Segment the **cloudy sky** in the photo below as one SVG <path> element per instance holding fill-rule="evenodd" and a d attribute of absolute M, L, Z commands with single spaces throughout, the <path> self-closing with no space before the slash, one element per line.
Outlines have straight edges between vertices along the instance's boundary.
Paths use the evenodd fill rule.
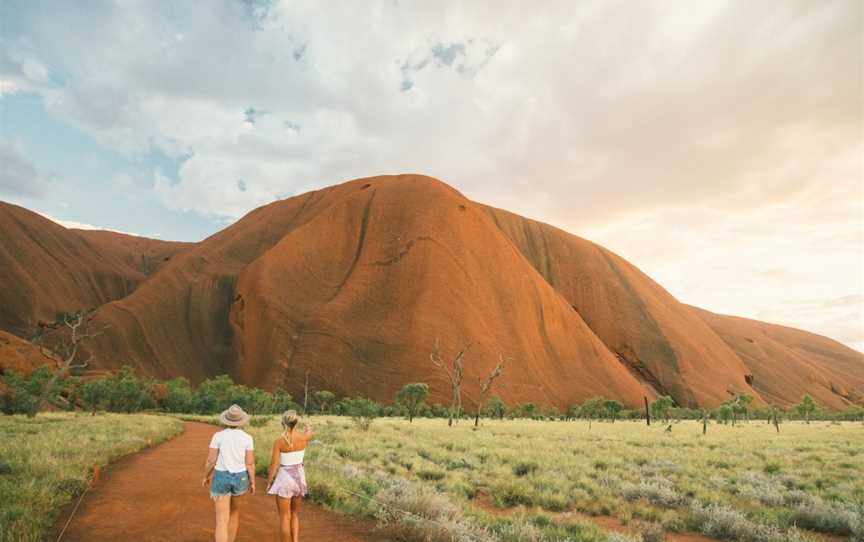
<path fill-rule="evenodd" d="M 605 245 L 636 264 L 681 300 L 711 310 L 806 328 L 864 350 L 864 190 L 862 84 L 864 21 L 861 1 L 573 1 L 515 2 L 125 1 L 121 3 L 0 0 L 0 197 L 67 223 L 85 224 L 165 239 L 200 240 L 261 204 L 359 176 L 417 171 L 445 180 L 471 198 L 544 221 Z"/>

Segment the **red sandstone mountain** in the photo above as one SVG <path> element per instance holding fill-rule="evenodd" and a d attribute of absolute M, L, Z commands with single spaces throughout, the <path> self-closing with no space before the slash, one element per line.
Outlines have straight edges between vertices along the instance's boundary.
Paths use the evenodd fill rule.
<path fill-rule="evenodd" d="M 114 234 L 69 231 L 51 223 L 39 225 L 59 240 L 62 232 L 76 235 L 70 243 L 86 242 L 103 259 L 75 260 L 110 268 L 114 277 L 136 276 L 125 295 L 109 290 L 93 324 L 108 329 L 89 344 L 102 368 L 128 363 L 155 377 L 186 376 L 196 381 L 225 371 L 245 383 L 271 388 L 281 385 L 297 395 L 308 371 L 311 386 L 344 394 L 360 393 L 388 402 L 405 382 L 429 381 L 434 401 L 445 399 L 447 389 L 441 374 L 428 360 L 434 340 L 439 337 L 446 358 L 469 342 L 473 344 L 465 364 L 465 404 L 471 407 L 481 379 L 502 355 L 511 358 L 497 391 L 506 402 L 529 401 L 563 407 L 595 395 L 618 398 L 633 407 L 658 393 L 669 393 L 682 405 L 716 405 L 736 393 L 748 392 L 760 403 L 791 404 L 808 391 L 825 406 L 840 408 L 860 399 L 855 390 L 864 385 L 864 355 L 805 332 L 772 334 L 774 348 L 792 350 L 808 372 L 793 383 L 778 379 L 790 362 L 769 352 L 750 357 L 719 317 L 683 304 L 632 265 L 606 249 L 555 228 L 467 200 L 451 187 L 429 177 L 406 175 L 355 180 L 263 206 L 199 244 L 145 249 Z M 139 255 L 147 253 L 161 268 L 134 267 Z M 54 290 L 42 294 L 48 312 Z M 38 258 L 48 258 L 56 248 L 50 244 Z M 826 356 L 824 342 L 835 344 Z M 0 258 L 0 270 L 11 264 Z"/>
<path fill-rule="evenodd" d="M 864 404 L 864 370 L 862 366 L 862 354 L 831 339 L 801 330 L 739 317 L 715 314 L 695 307 L 691 307 L 735 352 L 753 373 L 753 386 L 765 400 L 772 404 L 787 405 L 797 403 L 804 394 L 811 394 L 818 404 L 834 408 L 843 408 L 851 403 Z"/>
<path fill-rule="evenodd" d="M 32 343 L 10 333 L 0 331 L 0 376 L 10 370 L 14 371 L 19 374 L 27 375 L 35 368 L 47 364 L 51 364 L 52 360 L 48 359 L 40 350 L 37 346 Z"/>
<path fill-rule="evenodd" d="M 0 329 L 28 338 L 40 321 L 54 321 L 58 313 L 100 306 L 110 301 L 127 296 L 147 278 L 147 269 L 134 264 L 138 252 L 146 256 L 165 257 L 183 248 L 186 244 L 143 239 L 137 245 L 127 239 L 137 238 L 111 232 L 91 232 L 67 229 L 35 213 L 11 204 L 0 202 L 0 293 Z"/>

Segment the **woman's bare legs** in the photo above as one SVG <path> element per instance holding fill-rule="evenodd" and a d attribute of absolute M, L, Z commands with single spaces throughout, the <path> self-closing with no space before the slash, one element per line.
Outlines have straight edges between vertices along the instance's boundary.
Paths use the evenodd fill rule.
<path fill-rule="evenodd" d="M 291 526 L 292 542 L 299 542 L 299 511 L 301 504 L 302 497 L 296 496 L 290 500 L 291 516 Z"/>
<path fill-rule="evenodd" d="M 229 542 L 229 527 L 231 512 L 231 496 L 220 496 L 214 498 L 215 518 L 215 542 Z"/>
<path fill-rule="evenodd" d="M 291 542 L 292 505 L 292 499 L 276 496 L 277 509 L 279 513 L 280 521 L 280 542 Z"/>
<path fill-rule="evenodd" d="M 238 533 L 240 512 L 243 506 L 244 497 L 240 496 L 235 496 L 230 498 L 230 514 L 228 526 L 228 537 L 227 542 L 234 542 Z"/>

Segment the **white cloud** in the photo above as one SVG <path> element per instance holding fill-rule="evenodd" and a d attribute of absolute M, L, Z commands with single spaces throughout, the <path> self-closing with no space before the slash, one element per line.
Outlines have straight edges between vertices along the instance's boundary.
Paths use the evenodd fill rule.
<path fill-rule="evenodd" d="M 410 171 L 436 175 L 476 199 L 555 224 L 609 246 L 641 267 L 683 300 L 720 311 L 754 316 L 791 299 L 837 298 L 862 292 L 862 169 L 862 4 L 854 0 L 816 3 L 807 0 L 763 3 L 739 0 L 723 3 L 614 2 L 472 3 L 330 3 L 308 2 L 173 4 L 170 10 L 152 1 L 86 8 L 61 2 L 51 18 L 29 3 L 15 3 L 16 31 L 1 40 L 0 79 L 42 93 L 51 112 L 87 130 L 106 146 L 134 153 L 156 146 L 172 156 L 187 156 L 175 181 L 157 174 L 153 188 L 168 206 L 229 220 L 273 199 L 359 176 Z M 801 307 L 791 306 L 787 320 L 862 342 L 831 322 L 815 323 Z"/>
<path fill-rule="evenodd" d="M 38 213 L 42 216 L 68 229 L 94 230 L 107 231 L 141 237 L 139 234 L 99 226 L 72 220 L 63 220 L 46 213 Z"/>

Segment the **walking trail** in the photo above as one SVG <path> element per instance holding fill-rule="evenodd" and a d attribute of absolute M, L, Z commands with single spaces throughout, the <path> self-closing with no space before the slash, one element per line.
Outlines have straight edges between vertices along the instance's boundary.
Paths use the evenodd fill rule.
<path fill-rule="evenodd" d="M 210 437 L 218 429 L 211 425 L 187 422 L 181 435 L 158 446 L 123 458 L 103 469 L 100 481 L 86 494 L 62 538 L 62 542 L 114 542 L 121 540 L 156 542 L 208 541 L 213 539 L 214 514 L 208 488 L 201 487 L 202 470 Z M 309 541 L 326 540 L 350 542 L 371 542 L 374 522 L 335 513 L 305 500 L 301 512 L 301 539 Z M 264 494 L 265 480 L 258 476 L 256 495 L 245 497 L 237 542 L 278 540 L 278 519 L 274 497 Z M 70 504 L 55 524 L 51 539 L 55 541 L 73 508 Z"/>

